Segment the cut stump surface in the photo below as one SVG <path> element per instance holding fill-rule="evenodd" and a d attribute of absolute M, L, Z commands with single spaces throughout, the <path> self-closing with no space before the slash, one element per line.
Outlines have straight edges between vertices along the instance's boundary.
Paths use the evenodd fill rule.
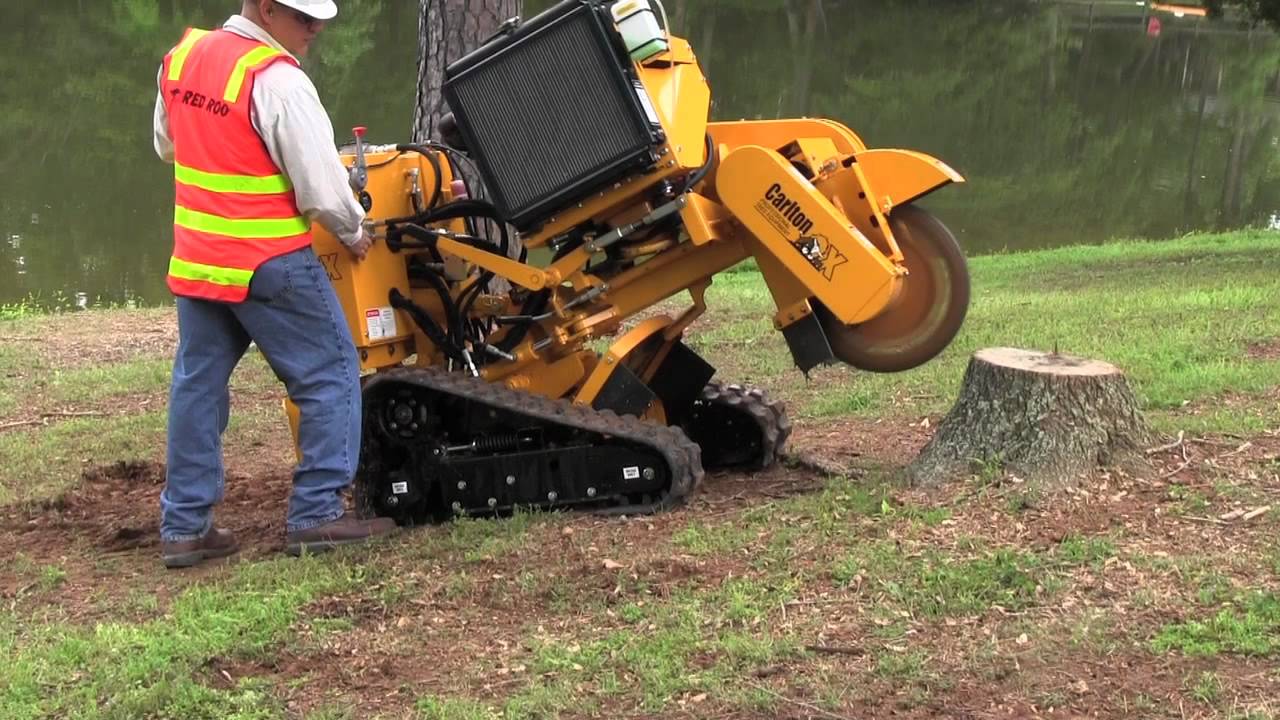
<path fill-rule="evenodd" d="M 1137 471 L 1144 462 L 1142 452 L 1151 437 L 1125 375 L 1111 363 L 1061 354 L 1013 348 L 988 348 L 973 354 L 957 402 L 939 426 L 935 435 L 908 468 L 908 477 L 915 484 L 933 485 L 979 473 L 1011 474 L 1049 490 L 1075 485 L 1084 476 L 1104 467 L 1121 467 Z"/>

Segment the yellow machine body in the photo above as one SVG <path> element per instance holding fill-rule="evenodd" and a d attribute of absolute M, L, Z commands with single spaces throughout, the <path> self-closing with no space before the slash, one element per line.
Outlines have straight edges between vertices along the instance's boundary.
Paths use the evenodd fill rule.
<path fill-rule="evenodd" d="M 895 264 L 851 224 L 850 220 L 778 153 L 759 146 L 743 146 L 732 151 L 720 161 L 716 188 L 722 202 L 752 235 L 754 240 L 781 263 L 787 275 L 794 278 L 846 323 L 862 322 L 878 315 L 893 297 L 905 269 Z"/>
<path fill-rule="evenodd" d="M 655 391 L 618 404 L 615 398 L 622 380 L 641 387 L 671 384 L 662 374 L 687 353 L 680 341 L 706 308 L 705 293 L 717 274 L 753 257 L 777 307 L 773 325 L 784 333 L 801 368 L 837 359 L 874 370 L 898 370 L 921 363 L 941 350 L 957 331 L 965 307 L 945 313 L 944 321 L 923 330 L 922 309 L 946 302 L 968 304 L 968 282 L 962 259 L 947 231 L 922 232 L 911 202 L 962 177 L 943 162 L 914 150 L 872 149 L 848 127 L 826 118 L 708 122 L 711 92 L 687 41 L 669 36 L 669 48 L 631 68 L 664 132 L 652 166 L 610 182 L 519 234 L 524 247 L 542 262 L 520 259 L 466 237 L 468 224 L 456 218 L 431 223 L 429 248 L 394 243 L 407 218 L 422 215 L 424 205 L 449 204 L 454 154 L 377 148 L 367 156 L 370 223 L 377 239 L 365 260 L 355 261 L 333 237 L 317 226 L 314 245 L 338 294 L 364 370 L 372 375 L 406 366 L 461 372 L 513 391 L 672 424 L 686 414 Z M 425 282 L 409 268 L 415 263 L 430 265 L 464 313 L 463 323 L 487 329 L 451 350 L 439 346 L 421 320 L 389 300 L 392 294 L 407 298 L 441 328 L 452 322 L 438 282 Z M 680 293 L 688 293 L 690 304 L 673 314 L 634 319 Z M 546 297 L 536 314 L 522 316 L 539 293 Z M 509 289 L 490 291 L 482 282 L 501 279 Z M 289 412 L 296 433 L 296 411 Z"/>
<path fill-rule="evenodd" d="M 383 245 L 377 246 L 362 260 L 355 260 L 338 239 L 316 223 L 313 227 L 313 249 L 322 263 L 342 305 L 353 340 L 360 354 L 362 369 L 372 369 L 402 362 L 413 352 L 414 322 L 402 311 L 393 309 L 388 302 L 388 293 L 394 289 L 407 294 L 410 290 L 404 259 Z M 370 166 L 368 192 L 377 199 L 378 212 L 386 217 L 408 216 L 414 212 L 414 194 L 423 194 L 423 183 L 435 183 L 435 173 L 431 166 L 420 154 L 383 151 L 368 155 Z M 349 165 L 352 157 L 346 156 Z"/>

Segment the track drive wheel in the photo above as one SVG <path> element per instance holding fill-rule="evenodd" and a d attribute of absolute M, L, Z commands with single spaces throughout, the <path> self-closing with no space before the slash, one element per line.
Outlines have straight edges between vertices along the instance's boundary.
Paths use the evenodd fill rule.
<path fill-rule="evenodd" d="M 893 209 L 889 222 L 909 273 L 897 298 L 883 313 L 869 321 L 854 325 L 844 325 L 822 305 L 816 308 L 835 356 L 843 362 L 860 369 L 875 372 L 898 372 L 916 367 L 930 360 L 946 348 L 962 326 L 970 300 L 970 278 L 965 258 L 953 234 L 935 217 L 921 208 L 906 205 Z"/>
<path fill-rule="evenodd" d="M 709 470 L 735 469 L 760 470 L 770 467 L 778 461 L 792 428 L 783 403 L 769 398 L 762 390 L 713 382 L 707 384 L 683 424 L 686 434 L 701 447 L 703 467 Z"/>

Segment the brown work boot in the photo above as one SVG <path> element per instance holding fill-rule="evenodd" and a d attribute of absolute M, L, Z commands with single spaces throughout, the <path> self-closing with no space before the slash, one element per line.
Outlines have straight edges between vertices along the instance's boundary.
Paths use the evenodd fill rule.
<path fill-rule="evenodd" d="M 311 528 L 288 533 L 286 551 L 289 555 L 300 556 L 303 552 L 316 553 L 327 551 L 340 546 L 361 543 L 374 537 L 387 535 L 394 531 L 397 527 L 394 521 L 389 518 L 360 519 L 353 515 L 348 514 L 328 523 Z"/>
<path fill-rule="evenodd" d="M 228 556 L 238 551 L 239 547 L 234 535 L 230 530 L 219 528 L 212 528 L 201 539 L 186 541 L 162 541 L 162 561 L 167 568 L 182 568 L 194 566 L 206 560 Z"/>

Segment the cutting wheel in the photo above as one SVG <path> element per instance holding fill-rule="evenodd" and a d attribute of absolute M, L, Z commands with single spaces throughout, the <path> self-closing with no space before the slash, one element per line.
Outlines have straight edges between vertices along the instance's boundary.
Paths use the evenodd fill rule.
<path fill-rule="evenodd" d="M 817 310 L 835 356 L 842 361 L 859 369 L 876 372 L 895 372 L 907 370 L 923 364 L 945 349 L 963 324 L 970 298 L 970 280 L 965 258 L 953 234 L 931 214 L 917 207 L 906 205 L 893 209 L 889 222 L 909 273 L 897 298 L 884 312 L 866 323 L 844 325 L 824 307 L 818 305 Z"/>

